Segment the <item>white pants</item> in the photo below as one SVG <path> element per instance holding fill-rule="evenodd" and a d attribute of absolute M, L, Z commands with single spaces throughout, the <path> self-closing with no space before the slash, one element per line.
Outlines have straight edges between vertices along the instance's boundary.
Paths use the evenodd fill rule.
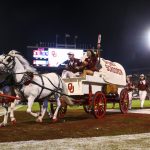
<path fill-rule="evenodd" d="M 130 91 L 128 92 L 129 100 L 129 104 L 128 108 L 131 109 L 132 107 L 132 91 Z"/>
<path fill-rule="evenodd" d="M 147 91 L 139 91 L 140 101 L 140 107 L 143 108 L 144 103 L 147 93 Z"/>
<path fill-rule="evenodd" d="M 70 71 L 64 70 L 63 70 L 62 75 L 61 77 L 64 78 L 70 78 L 75 77 L 80 74 L 78 73 L 80 72 L 74 73 Z"/>

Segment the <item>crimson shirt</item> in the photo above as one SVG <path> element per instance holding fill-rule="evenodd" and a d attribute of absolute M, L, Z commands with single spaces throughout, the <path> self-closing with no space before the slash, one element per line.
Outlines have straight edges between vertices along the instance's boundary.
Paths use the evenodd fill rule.
<path fill-rule="evenodd" d="M 138 89 L 141 91 L 147 91 L 148 89 L 148 84 L 146 80 L 140 80 L 138 84 Z M 143 83 L 144 82 L 146 83 Z"/>
<path fill-rule="evenodd" d="M 126 87 L 129 92 L 134 90 L 133 89 L 132 87 L 134 86 L 133 83 L 133 82 L 127 82 L 127 83 Z"/>
<path fill-rule="evenodd" d="M 97 71 L 96 66 L 97 61 L 97 57 L 88 58 L 90 57 L 86 58 L 85 60 L 87 63 L 87 64 L 85 68 L 89 70 L 96 71 Z"/>

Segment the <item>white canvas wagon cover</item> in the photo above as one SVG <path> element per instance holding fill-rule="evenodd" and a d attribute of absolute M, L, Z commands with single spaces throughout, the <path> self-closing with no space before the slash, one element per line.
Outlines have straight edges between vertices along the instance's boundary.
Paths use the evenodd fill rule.
<path fill-rule="evenodd" d="M 100 63 L 102 67 L 99 71 L 94 72 L 94 74 L 93 76 L 89 75 L 86 75 L 86 78 L 82 77 L 78 77 L 62 79 L 64 80 L 66 85 L 68 88 L 68 94 L 71 95 L 81 95 L 88 94 L 89 92 L 89 82 L 92 86 L 92 92 L 95 93 L 98 91 L 101 91 L 103 85 L 106 84 L 114 84 L 119 86 L 121 91 L 121 88 L 126 85 L 126 74 L 124 68 L 119 63 L 108 61 L 110 60 L 106 60 L 102 58 L 100 59 Z"/>
<path fill-rule="evenodd" d="M 124 69 L 123 66 L 116 62 L 112 62 L 108 60 L 106 60 L 102 58 L 100 59 L 100 63 L 102 67 L 99 71 L 100 75 L 103 77 L 104 81 L 112 84 L 120 85 L 125 86 L 126 84 L 126 74 Z"/>

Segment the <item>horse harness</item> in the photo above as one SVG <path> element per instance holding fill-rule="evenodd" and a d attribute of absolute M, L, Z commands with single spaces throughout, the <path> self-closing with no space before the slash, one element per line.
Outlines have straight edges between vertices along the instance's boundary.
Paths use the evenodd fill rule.
<path fill-rule="evenodd" d="M 20 82 L 16 83 L 16 86 L 19 91 L 21 94 L 21 96 L 25 97 L 23 92 L 22 89 L 23 86 L 26 86 L 30 84 L 34 84 L 42 88 L 41 89 L 41 90 L 39 94 L 36 98 L 35 100 L 39 100 L 40 97 L 44 89 L 51 91 L 52 93 L 45 97 L 45 98 L 50 96 L 56 93 L 61 94 L 62 94 L 62 88 L 60 88 L 60 83 L 61 85 L 62 81 L 59 75 L 57 73 L 56 75 L 58 76 L 59 82 L 58 87 L 55 86 L 51 80 L 47 77 L 43 75 L 39 74 L 34 74 L 31 72 L 25 72 L 23 73 L 14 73 L 17 74 L 23 74 L 23 76 Z M 43 77 L 45 77 L 54 88 L 55 89 L 51 89 L 44 86 L 44 82 Z M 40 77 L 42 84 L 40 84 L 34 81 L 33 79 L 34 75 L 36 75 Z M 43 97 L 42 99 L 44 99 Z"/>

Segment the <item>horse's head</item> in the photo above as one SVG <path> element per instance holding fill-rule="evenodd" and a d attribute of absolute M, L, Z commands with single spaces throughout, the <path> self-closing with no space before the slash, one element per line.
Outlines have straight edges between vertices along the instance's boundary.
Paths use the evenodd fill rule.
<path fill-rule="evenodd" d="M 1 56 L 0 54 L 0 72 L 11 72 L 15 65 L 15 57 L 9 54 L 4 55 L 3 53 Z"/>

